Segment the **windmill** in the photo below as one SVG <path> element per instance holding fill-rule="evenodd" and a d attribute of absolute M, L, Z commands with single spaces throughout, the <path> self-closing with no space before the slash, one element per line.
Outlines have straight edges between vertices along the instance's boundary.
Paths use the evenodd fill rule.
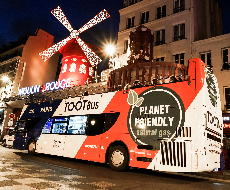
<path fill-rule="evenodd" d="M 58 6 L 57 8 L 51 11 L 51 12 L 70 32 L 70 36 L 69 36 L 56 44 L 40 53 L 39 54 L 44 61 L 44 62 L 48 60 L 52 55 L 58 51 L 63 55 L 62 62 L 62 66 L 61 71 L 59 77 L 59 81 L 64 79 L 71 78 L 72 82 L 72 85 L 81 85 L 87 83 L 88 78 L 93 75 L 96 66 L 102 61 L 95 53 L 79 36 L 79 34 L 108 18 L 110 16 L 105 9 L 103 10 L 87 23 L 82 27 L 78 30 L 74 30 L 60 7 Z"/>

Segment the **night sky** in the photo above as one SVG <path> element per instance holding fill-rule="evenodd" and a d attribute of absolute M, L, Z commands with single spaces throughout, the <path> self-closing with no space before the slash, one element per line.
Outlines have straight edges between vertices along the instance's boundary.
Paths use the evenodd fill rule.
<path fill-rule="evenodd" d="M 106 9 L 111 16 L 111 17 L 86 31 L 80 34 L 80 36 L 83 40 L 96 45 L 102 48 L 102 44 L 111 39 L 115 41 L 119 26 L 119 14 L 118 10 L 122 8 L 122 4 L 123 0 L 57 0 L 53 1 L 49 0 L 0 0 L 0 47 L 3 45 L 7 45 L 11 41 L 17 41 L 18 37 L 23 36 L 28 32 L 32 35 L 38 27 L 55 36 L 55 43 L 69 36 L 69 31 L 49 12 L 58 6 L 60 6 L 74 29 L 76 30 L 80 28 L 102 10 Z M 223 13 L 223 17 L 224 33 L 230 33 L 230 0 L 219 0 Z"/>
<path fill-rule="evenodd" d="M 50 12 L 58 6 L 60 6 L 73 28 L 73 29 L 77 30 L 81 27 L 101 11 L 105 8 L 111 17 L 86 31 L 85 31 L 79 35 L 83 40 L 99 46 L 100 48 L 100 44 L 104 42 L 109 41 L 110 38 L 114 40 L 116 38 L 119 26 L 119 14 L 118 10 L 122 8 L 122 4 L 123 0 L 57 0 L 53 1 L 49 0 L 0 0 L 0 47 L 5 44 L 6 45 L 11 41 L 17 41 L 19 36 L 23 36 L 28 32 L 32 35 L 38 27 L 49 33 L 53 35 L 56 43 L 69 36 L 69 32 Z"/>

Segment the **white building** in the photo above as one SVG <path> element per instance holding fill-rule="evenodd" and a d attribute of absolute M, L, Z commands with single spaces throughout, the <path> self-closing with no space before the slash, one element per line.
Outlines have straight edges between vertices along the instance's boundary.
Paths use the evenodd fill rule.
<path fill-rule="evenodd" d="M 189 59 L 200 57 L 207 65 L 211 66 L 217 78 L 219 84 L 223 113 L 230 109 L 230 71 L 228 53 L 230 49 L 230 34 L 222 35 L 223 28 L 222 25 L 222 13 L 216 0 L 135 0 L 124 0 L 123 7 L 120 11 L 120 22 L 118 36 L 116 57 L 111 59 L 110 68 L 115 69 L 126 65 L 130 55 L 129 46 L 130 42 L 129 38 L 130 32 L 135 30 L 141 24 L 150 29 L 154 35 L 153 59 L 157 62 L 162 61 L 179 63 L 187 66 Z"/>

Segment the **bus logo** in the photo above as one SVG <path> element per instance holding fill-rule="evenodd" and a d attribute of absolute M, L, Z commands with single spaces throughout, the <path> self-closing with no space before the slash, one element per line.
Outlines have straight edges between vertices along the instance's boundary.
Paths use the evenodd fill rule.
<path fill-rule="evenodd" d="M 132 138 L 137 144 L 142 145 L 151 145 L 157 149 L 159 149 L 160 140 L 165 139 L 176 137 L 176 130 L 184 125 L 185 115 L 185 109 L 182 101 L 178 94 L 174 91 L 168 88 L 164 87 L 158 87 L 157 89 L 151 88 L 143 92 L 138 96 L 136 92 L 132 90 L 130 90 L 127 101 L 131 107 L 129 111 L 128 120 L 128 126 L 129 132 Z"/>

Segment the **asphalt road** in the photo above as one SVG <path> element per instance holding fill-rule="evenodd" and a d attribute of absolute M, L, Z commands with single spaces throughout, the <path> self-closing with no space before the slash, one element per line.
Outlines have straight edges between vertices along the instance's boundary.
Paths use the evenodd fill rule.
<path fill-rule="evenodd" d="M 111 170 L 107 164 L 97 163 L 60 157 L 39 154 L 34 156 L 28 155 L 26 151 L 21 151 L 0 146 L 0 190 L 4 189 L 8 190 L 45 189 L 99 189 L 124 190 L 167 189 L 230 189 L 230 176 L 215 176 L 205 175 L 175 174 L 165 173 L 141 169 L 133 169 L 123 172 L 116 172 Z"/>

